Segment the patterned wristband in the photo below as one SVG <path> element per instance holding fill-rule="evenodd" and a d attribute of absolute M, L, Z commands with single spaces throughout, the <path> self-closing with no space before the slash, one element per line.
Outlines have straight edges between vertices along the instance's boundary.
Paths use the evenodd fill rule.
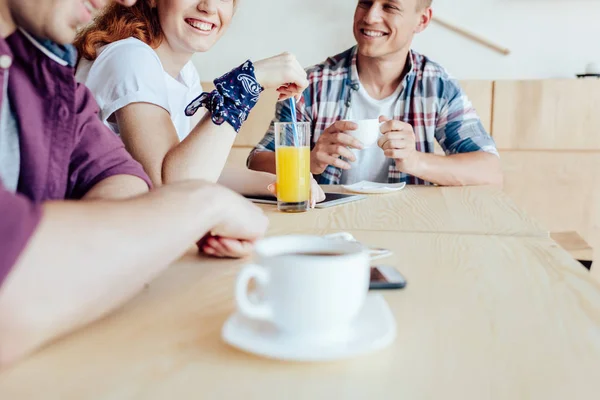
<path fill-rule="evenodd" d="M 214 81 L 216 89 L 210 93 L 203 93 L 189 104 L 185 110 L 185 116 L 193 116 L 200 107 L 205 107 L 211 114 L 212 120 L 217 126 L 227 122 L 238 132 L 254 106 L 257 102 L 260 94 L 264 89 L 256 79 L 252 62 L 248 59 L 244 64 L 219 78 Z"/>

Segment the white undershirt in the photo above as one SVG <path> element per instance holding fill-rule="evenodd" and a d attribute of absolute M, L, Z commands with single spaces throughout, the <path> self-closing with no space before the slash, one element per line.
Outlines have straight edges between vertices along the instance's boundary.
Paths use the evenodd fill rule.
<path fill-rule="evenodd" d="M 190 133 L 192 118 L 185 116 L 185 109 L 187 105 L 203 92 L 197 71 L 191 61 L 185 65 L 177 79 L 168 74 L 164 69 L 158 55 L 150 46 L 135 38 L 129 38 L 112 43 L 101 48 L 98 56 L 94 62 L 82 59 L 77 69 L 76 77 L 78 81 L 84 83 L 92 92 L 100 108 L 100 117 L 103 122 L 116 133 L 120 134 L 118 127 L 114 120 L 109 120 L 113 113 L 129 104 L 136 103 L 148 103 L 157 105 L 167 110 L 176 129 L 179 139 L 182 140 Z"/>
<path fill-rule="evenodd" d="M 362 150 L 352 150 L 357 160 L 351 164 L 352 168 L 342 172 L 341 180 L 341 184 L 353 184 L 364 180 L 375 182 L 388 183 L 388 177 L 389 169 L 393 161 L 385 156 L 383 150 L 376 145 Z M 391 118 L 395 113 L 398 99 L 402 90 L 402 85 L 401 83 L 392 95 L 382 100 L 376 100 L 369 95 L 363 85 L 359 83 L 359 90 L 353 93 L 351 106 L 348 118 L 354 121 L 370 119 L 378 119 L 381 115 Z"/>
<path fill-rule="evenodd" d="M 8 70 L 4 70 L 4 75 L 3 99 L 0 113 L 0 179 L 5 189 L 11 192 L 16 192 L 18 185 L 20 170 L 20 151 L 19 128 L 14 114 L 11 108 L 10 100 L 8 94 Z"/>

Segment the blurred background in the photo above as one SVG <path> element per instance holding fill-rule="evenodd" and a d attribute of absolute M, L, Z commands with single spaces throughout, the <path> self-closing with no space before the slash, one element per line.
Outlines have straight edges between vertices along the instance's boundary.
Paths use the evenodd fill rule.
<path fill-rule="evenodd" d="M 509 49 L 512 54 L 505 56 L 469 40 L 434 23 L 423 33 L 417 36 L 414 48 L 440 63 L 459 79 L 523 79 L 570 78 L 584 71 L 589 63 L 600 64 L 600 25 L 597 20 L 600 15 L 600 1 L 592 0 L 434 0 L 434 13 L 448 21 Z M 356 0 L 239 0 L 239 7 L 230 29 L 216 47 L 206 54 L 197 55 L 195 60 L 203 80 L 211 80 L 248 58 L 259 59 L 287 50 L 293 52 L 305 67 L 322 61 L 328 56 L 336 54 L 353 45 L 352 24 Z"/>

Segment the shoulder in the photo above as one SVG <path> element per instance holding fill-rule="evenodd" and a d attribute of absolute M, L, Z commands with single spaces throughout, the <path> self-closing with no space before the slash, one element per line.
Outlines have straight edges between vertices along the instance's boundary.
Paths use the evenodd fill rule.
<path fill-rule="evenodd" d="M 460 94 L 462 91 L 458 82 L 455 77 L 450 74 L 446 68 L 424 55 L 411 50 L 411 57 L 413 65 L 413 70 L 416 75 L 416 79 L 423 89 L 429 95 L 433 95 L 439 98 L 452 98 Z"/>
<path fill-rule="evenodd" d="M 85 60 L 81 61 L 76 74 L 79 81 L 84 82 L 96 92 L 105 88 L 116 85 L 122 86 L 131 84 L 135 86 L 162 85 L 165 73 L 161 62 L 157 54 L 150 46 L 135 38 L 128 38 L 107 45 L 101 48 L 97 58 L 91 62 Z"/>
<path fill-rule="evenodd" d="M 354 47 L 334 56 L 328 57 L 324 62 L 312 66 L 306 69 L 309 81 L 311 82 L 330 76 L 334 77 L 347 75 L 349 72 L 354 51 L 355 51 L 355 47 Z"/>
<path fill-rule="evenodd" d="M 103 61 L 109 59 L 114 62 L 118 62 L 123 65 L 126 62 L 135 61 L 131 66 L 133 68 L 143 69 L 149 66 L 141 63 L 150 63 L 150 65 L 158 65 L 162 67 L 160 59 L 155 51 L 147 44 L 135 38 L 129 38 L 117 41 L 102 47 L 99 51 L 98 57 L 94 63 Z"/>

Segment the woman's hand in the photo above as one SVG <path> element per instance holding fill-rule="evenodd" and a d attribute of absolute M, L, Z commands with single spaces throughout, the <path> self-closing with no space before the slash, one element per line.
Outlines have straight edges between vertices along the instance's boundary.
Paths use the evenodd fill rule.
<path fill-rule="evenodd" d="M 325 200 L 325 193 L 316 181 L 311 175 L 310 201 L 310 208 L 314 208 L 317 203 Z M 268 189 L 273 195 L 277 196 L 277 187 L 276 183 L 274 183 L 270 185 L 269 184 Z"/>
<path fill-rule="evenodd" d="M 200 251 L 209 256 L 221 258 L 243 258 L 249 256 L 252 252 L 254 248 L 254 243 L 249 241 L 234 239 L 213 236 L 209 236 L 203 243 L 199 245 Z"/>
<path fill-rule="evenodd" d="M 306 73 L 299 63 L 294 55 L 286 52 L 276 56 L 262 60 L 254 62 L 255 75 L 259 83 L 266 89 L 276 89 L 279 93 L 279 100 L 284 100 L 293 97 L 299 98 L 302 93 L 308 85 Z"/>

